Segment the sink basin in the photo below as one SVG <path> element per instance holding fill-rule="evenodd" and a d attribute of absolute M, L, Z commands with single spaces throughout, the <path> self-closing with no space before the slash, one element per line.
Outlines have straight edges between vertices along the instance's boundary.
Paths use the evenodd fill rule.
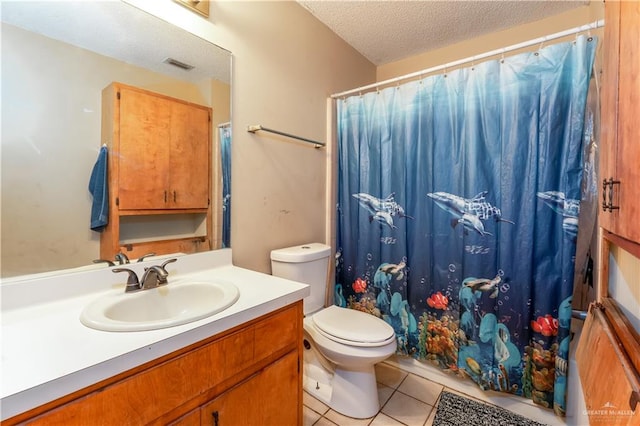
<path fill-rule="evenodd" d="M 107 331 L 138 331 L 151 330 L 176 326 L 202 319 L 224 310 L 236 302 L 239 297 L 239 292 L 236 286 L 232 283 L 220 281 L 191 281 L 172 283 L 153 289 L 139 291 L 134 293 L 126 293 L 122 290 L 114 291 L 98 298 L 85 307 L 80 316 L 80 320 L 86 327 Z"/>

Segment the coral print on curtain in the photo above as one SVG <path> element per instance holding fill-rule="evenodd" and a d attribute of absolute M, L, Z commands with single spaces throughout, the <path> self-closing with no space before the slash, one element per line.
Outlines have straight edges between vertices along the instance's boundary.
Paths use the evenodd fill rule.
<path fill-rule="evenodd" d="M 563 415 L 565 410 L 569 330 L 582 170 L 583 130 L 587 94 L 596 42 L 581 36 L 573 42 L 551 45 L 535 53 L 527 53 L 466 68 L 338 101 L 339 168 L 338 172 L 336 304 L 371 313 L 384 319 L 395 328 L 399 353 L 409 355 L 475 381 L 480 387 L 524 396 Z"/>

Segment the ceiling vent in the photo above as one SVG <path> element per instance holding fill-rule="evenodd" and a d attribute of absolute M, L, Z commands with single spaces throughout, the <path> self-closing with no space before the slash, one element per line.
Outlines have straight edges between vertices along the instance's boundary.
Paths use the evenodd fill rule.
<path fill-rule="evenodd" d="M 163 60 L 163 62 L 177 67 L 182 69 L 188 71 L 194 68 L 194 66 L 187 64 L 172 58 L 167 58 Z"/>

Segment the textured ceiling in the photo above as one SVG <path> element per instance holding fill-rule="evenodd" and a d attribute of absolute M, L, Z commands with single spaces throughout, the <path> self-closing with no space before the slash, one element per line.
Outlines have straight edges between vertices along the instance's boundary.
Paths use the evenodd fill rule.
<path fill-rule="evenodd" d="M 298 0 L 298 2 L 345 41 L 376 65 L 381 65 L 456 43 L 465 40 L 545 18 L 590 3 L 587 1 L 567 1 L 553 0 L 531 1 L 527 0 L 487 1 L 438 1 L 434 0 L 358 1 L 314 1 Z"/>
<path fill-rule="evenodd" d="M 138 66 L 184 80 L 196 82 L 206 78 L 213 78 L 230 83 L 230 53 L 198 37 L 130 5 L 119 1 L 8 1 L 0 0 L 1 20 L 6 23 L 79 47 Z M 185 71 L 162 62 L 167 56 L 196 67 L 190 71 Z"/>

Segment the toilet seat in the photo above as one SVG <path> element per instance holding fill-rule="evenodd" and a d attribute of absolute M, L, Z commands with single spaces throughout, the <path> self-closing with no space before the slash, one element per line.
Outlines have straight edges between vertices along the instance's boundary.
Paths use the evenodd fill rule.
<path fill-rule="evenodd" d="M 351 309 L 343 308 L 333 305 L 322 310 L 316 313 L 311 317 L 314 328 L 323 336 L 335 342 L 351 346 L 366 347 L 376 347 L 383 346 L 395 341 L 395 333 L 392 327 L 384 321 L 372 315 Z"/>

